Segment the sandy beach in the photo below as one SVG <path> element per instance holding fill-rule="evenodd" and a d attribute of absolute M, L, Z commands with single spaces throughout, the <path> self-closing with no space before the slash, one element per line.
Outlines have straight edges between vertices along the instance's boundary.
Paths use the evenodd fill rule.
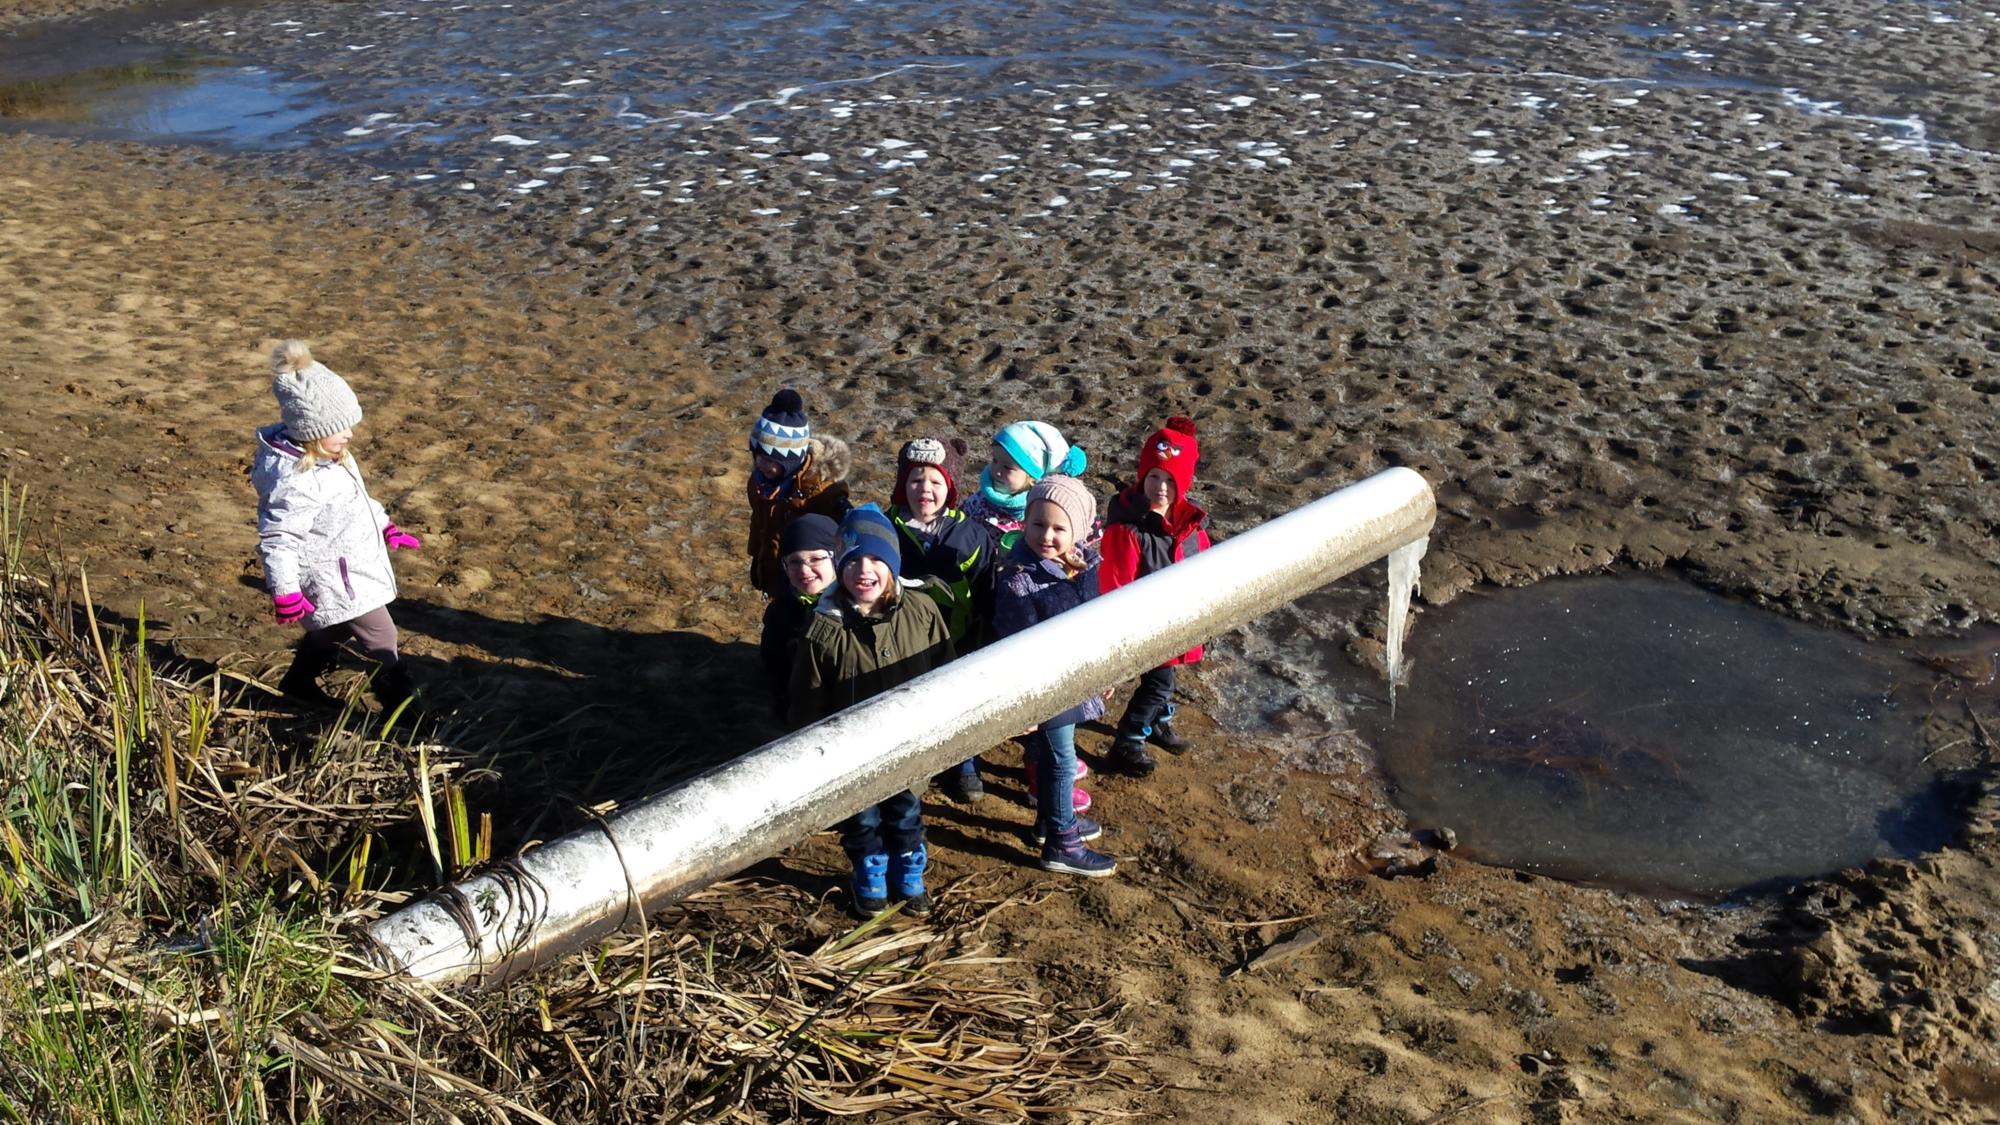
<path fill-rule="evenodd" d="M 1973 639 L 1944 660 L 1926 747 L 1969 811 L 1953 848 L 1839 873 L 1726 910 L 1564 883 L 1438 854 L 1430 874 L 1385 879 L 1370 858 L 1413 830 L 1339 715 L 1270 724 L 1230 704 L 1237 685 L 1305 679 L 1275 635 L 1302 631 L 1379 660 L 1383 574 L 1373 567 L 1231 639 L 1193 682 L 1195 750 L 1148 779 L 1093 782 L 1122 872 L 1105 883 L 1056 882 L 1021 863 L 1029 810 L 1008 796 L 930 810 L 939 875 L 1024 894 L 986 932 L 1054 997 L 1119 1001 L 1158 1090 L 1105 1092 L 1099 1109 L 1217 1121 L 1991 1121 L 2000 1111 L 2000 806 L 1984 793 L 1996 692 L 1990 630 L 2000 613 L 2000 262 L 1992 108 L 1973 96 L 2000 53 L 1990 16 L 1847 40 L 1807 21 L 1861 22 L 1856 10 L 1766 17 L 1757 46 L 1818 35 L 1850 105 L 1788 88 L 1736 89 L 1620 77 L 1614 32 L 1550 43 L 1542 67 L 1315 54 L 1279 75 L 1216 67 L 1162 85 L 1059 82 L 1024 62 L 971 90 L 919 69 L 740 109 L 739 90 L 690 110 L 685 92 L 590 93 L 619 79 L 587 59 L 522 78 L 499 48 L 478 75 L 399 53 L 379 13 L 280 1 L 148 33 L 314 77 L 343 106 L 306 147 L 276 152 L 0 135 L 1 461 L 51 548 L 85 567 L 102 602 L 152 622 L 183 652 L 272 681 L 292 636 L 270 622 L 254 553 L 250 430 L 274 416 L 262 357 L 276 338 L 299 335 L 354 384 L 368 413 L 357 450 L 375 493 L 426 548 L 399 561 L 407 651 L 437 705 L 485 713 L 548 740 L 546 777 L 495 779 L 494 797 L 550 810 L 502 829 L 513 843 L 574 821 L 573 804 L 623 800 L 773 736 L 756 681 L 757 600 L 742 580 L 744 432 L 775 386 L 804 389 L 817 426 L 856 445 L 858 496 L 884 500 L 899 438 L 939 426 L 978 440 L 1015 417 L 1049 417 L 1089 449 L 1101 493 L 1123 480 L 1135 441 L 1170 411 L 1193 414 L 1204 432 L 1203 492 L 1226 536 L 1389 464 L 1423 471 L 1441 501 L 1419 608 L 1568 573 L 1664 568 L 1795 618 L 1870 636 Z M 759 871 L 831 893 L 844 861 L 824 835 Z M 1280 967 L 1237 970 L 1306 923 L 1325 939 Z M 972 57 L 989 30 L 968 18 L 928 32 Z M 1917 67 L 1931 77 L 1906 106 L 1863 105 Z M 1458 51 L 1500 50 L 1502 30 L 1471 28 Z M 453 89 L 427 105 L 394 98 L 427 80 Z M 577 81 L 570 101 L 522 102 Z"/>

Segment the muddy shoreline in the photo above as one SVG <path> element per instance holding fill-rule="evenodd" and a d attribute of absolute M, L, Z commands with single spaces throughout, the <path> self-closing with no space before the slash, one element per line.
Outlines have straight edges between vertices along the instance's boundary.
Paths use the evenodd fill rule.
<path fill-rule="evenodd" d="M 1990 210 L 2000 158 L 1871 118 L 1812 108 L 1786 92 L 1586 81 L 1559 68 L 1598 62 L 1564 46 L 1545 72 L 1479 68 L 1403 72 L 1324 59 L 1267 80 L 1211 66 L 1201 87 L 1012 87 L 968 101 L 957 78 L 918 70 L 721 114 L 674 109 L 638 128 L 605 112 L 601 69 L 579 64 L 505 89 L 585 82 L 535 113 L 473 72 L 437 66 L 403 80 L 474 88 L 422 106 L 424 129 L 390 102 L 344 142 L 364 162 L 242 156 L 329 205 L 358 198 L 421 210 L 435 225 L 565 274 L 642 325 L 676 325 L 703 336 L 703 358 L 755 381 L 816 380 L 828 415 L 866 444 L 937 418 L 976 434 L 1053 398 L 1089 443 L 1105 449 L 1162 407 L 1216 415 L 1207 486 L 1225 528 L 1259 521 L 1337 482 L 1398 462 L 1430 474 L 1457 529 L 1426 564 L 1425 587 L 1439 601 L 1472 582 L 1514 582 L 1613 564 L 1681 566 L 1718 587 L 1869 633 L 1935 633 L 2000 619 L 1996 438 Z M 173 29 L 173 41 L 266 56 L 316 76 L 323 49 L 295 41 L 282 3 Z M 382 38 L 381 22 L 347 10 L 319 42 Z M 339 61 L 341 74 L 369 74 L 400 61 L 376 48 Z M 1939 90 L 1991 58 L 1977 51 L 1945 67 Z"/>
<path fill-rule="evenodd" d="M 78 21 L 94 20 L 98 25 L 121 28 L 212 9 L 215 5 L 184 0 L 11 0 L 0 12 L 0 58 L 19 43 L 9 42 L 9 36 L 30 42 L 45 37 L 65 37 L 74 30 Z M 239 4 L 257 2 L 253 0 L 235 0 Z"/>
<path fill-rule="evenodd" d="M 132 0 L 21 0 L 0 13 L 0 30 L 23 28 L 48 20 L 110 10 L 126 6 Z"/>
<path fill-rule="evenodd" d="M 740 584 L 741 429 L 777 383 L 808 387 L 818 426 L 879 452 L 915 426 L 982 434 L 1017 416 L 1054 416 L 1091 451 L 1106 490 L 1154 416 L 1182 409 L 1204 426 L 1204 490 L 1226 534 L 1390 463 L 1422 470 L 1441 496 L 1424 598 L 1608 567 L 1673 568 L 1795 616 L 1875 634 L 1951 634 L 2000 619 L 2000 387 L 1993 161 L 1953 146 L 1895 147 L 1896 131 L 1691 87 L 1584 99 L 1574 83 L 1541 88 L 1553 110 L 1519 106 L 1520 76 L 1431 77 L 1341 67 L 1234 94 L 1037 88 L 959 103 L 917 75 L 797 99 L 771 120 L 690 120 L 671 143 L 580 123 L 599 165 L 551 175 L 486 138 L 533 128 L 466 107 L 462 135 L 400 158 L 229 153 L 0 137 L 0 261 L 14 278 L 0 348 L 0 465 L 32 489 L 34 517 L 122 614 L 145 613 L 186 652 L 268 678 L 289 637 L 264 621 L 249 528 L 248 431 L 270 413 L 259 357 L 272 336 L 302 334 L 363 393 L 374 490 L 427 544 L 402 570 L 412 659 L 446 705 L 492 713 L 549 739 L 548 777 L 506 779 L 512 792 L 615 801 L 769 736 L 753 692 L 755 601 Z M 1105 779 L 1096 791 L 1129 874 L 1103 886 L 1046 882 L 1018 864 L 1026 812 L 1007 799 L 933 810 L 943 879 L 1002 880 L 1040 898 L 994 928 L 1055 995 L 1122 999 L 1166 1089 L 1124 1109 L 1218 1120 L 1420 1121 L 1451 1110 L 1488 1120 L 1991 1119 L 1999 1070 L 1993 814 L 1972 774 L 1964 845 L 1831 878 L 1739 910 L 1709 910 L 1536 879 L 1443 857 L 1420 879 L 1370 874 L 1409 842 L 1342 717 L 1298 708 L 1269 731 L 1233 731 L 1192 716 L 1202 747 L 1143 784 Z M 1194 695 L 1301 676 L 1286 635 L 1340 638 L 1365 662 L 1381 637 L 1379 573 L 1365 572 L 1225 643 Z M 1336 937 L 1277 972 L 1230 973 L 1306 919 Z M 822 838 L 766 867 L 830 892 L 840 857 Z M 1947 769 L 1980 761 L 1981 732 L 1955 712 L 1931 736 Z M 871 498 L 889 479 L 881 458 L 861 462 L 857 492 Z M 1991 47 L 1953 62 L 1952 76 L 1991 64 Z"/>

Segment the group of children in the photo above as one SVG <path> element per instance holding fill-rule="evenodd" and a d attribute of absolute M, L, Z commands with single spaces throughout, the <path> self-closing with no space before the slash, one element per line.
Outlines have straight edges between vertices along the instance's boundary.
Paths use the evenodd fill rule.
<path fill-rule="evenodd" d="M 767 597 L 760 648 L 775 711 L 795 730 L 916 677 L 990 640 L 1011 635 L 1208 547 L 1207 513 L 1189 497 L 1199 453 L 1193 422 L 1177 415 L 1149 437 L 1138 453 L 1136 482 L 1111 497 L 1104 519 L 1081 475 L 1087 457 L 1046 421 L 1017 421 L 996 433 L 975 491 L 961 495 L 968 445 L 958 437 L 922 436 L 902 444 L 888 506 L 852 503 L 846 481 L 851 459 L 843 442 L 813 434 L 801 396 L 780 390 L 751 428 L 748 549 L 751 585 Z M 259 551 L 277 622 L 303 624 L 306 633 L 279 688 L 310 706 L 339 706 L 317 683 L 348 647 L 375 665 L 370 689 L 391 711 L 416 697 L 387 607 L 398 593 L 389 552 L 422 546 L 370 497 L 349 445 L 363 412 L 351 387 L 296 340 L 287 340 L 270 357 L 281 421 L 257 429 L 251 475 L 258 494 Z M 1035 835 L 1043 868 L 1088 876 L 1113 874 L 1115 859 L 1086 846 L 1102 833 L 1077 782 L 1087 771 L 1075 752 L 1074 726 L 1104 716 L 1108 691 L 1040 721 L 1024 738 L 1030 798 L 1037 804 Z M 865 917 L 885 908 L 893 895 L 911 914 L 929 911 L 921 798 L 915 790 L 896 795 L 842 822 L 842 844 L 853 865 L 852 906 Z M 1147 744 L 1184 749 L 1172 726 L 1175 666 L 1201 659 L 1198 647 L 1143 675 L 1120 721 L 1109 765 L 1140 778 L 1157 767 Z M 940 779 L 950 797 L 968 803 L 984 796 L 977 756 Z"/>
<path fill-rule="evenodd" d="M 1047 421 L 1016 421 L 997 432 L 975 492 L 961 496 L 968 445 L 958 437 L 923 436 L 902 444 L 888 506 L 853 505 L 846 483 L 847 447 L 813 435 L 802 398 L 788 388 L 777 393 L 751 428 L 748 549 L 752 584 L 769 597 L 760 648 L 776 710 L 794 730 L 918 676 L 988 641 L 1011 635 L 1209 547 L 1206 511 L 1189 497 L 1200 450 L 1193 421 L 1177 415 L 1148 437 L 1139 452 L 1137 482 L 1113 495 L 1102 520 L 1091 490 L 1080 480 L 1087 457 Z M 1091 797 L 1075 784 L 1087 770 L 1075 753 L 1074 726 L 1104 716 L 1107 691 L 1037 723 L 1025 736 L 1025 761 L 1042 868 L 1092 877 L 1113 874 L 1116 860 L 1087 846 L 1103 829 L 1086 815 Z M 929 911 L 921 797 L 910 789 L 843 821 L 841 843 L 853 866 L 852 904 L 866 917 L 898 899 L 913 914 Z M 1184 750 L 1171 725 L 1176 666 L 1201 658 L 1198 647 L 1143 675 L 1120 721 L 1108 764 L 1139 778 L 1157 768 L 1147 743 Z M 984 788 L 977 756 L 939 779 L 946 793 L 962 803 L 979 800 Z"/>

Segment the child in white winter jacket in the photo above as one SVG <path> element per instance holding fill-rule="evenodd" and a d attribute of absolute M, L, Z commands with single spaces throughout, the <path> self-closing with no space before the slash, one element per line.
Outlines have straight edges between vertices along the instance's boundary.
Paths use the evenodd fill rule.
<path fill-rule="evenodd" d="M 346 643 L 377 666 L 372 685 L 377 699 L 388 710 L 412 698 L 415 690 L 397 650 L 397 630 L 386 608 L 398 593 L 388 551 L 420 547 L 419 539 L 389 521 L 382 506 L 368 495 L 358 466 L 348 447 L 363 412 L 353 391 L 342 378 L 313 359 L 304 341 L 288 340 L 273 351 L 273 388 L 283 421 L 257 429 L 252 478 L 258 492 L 259 551 L 278 623 L 303 623 L 307 632 L 279 687 L 289 696 L 311 705 L 338 706 L 316 681 L 337 664 L 339 647 Z"/>

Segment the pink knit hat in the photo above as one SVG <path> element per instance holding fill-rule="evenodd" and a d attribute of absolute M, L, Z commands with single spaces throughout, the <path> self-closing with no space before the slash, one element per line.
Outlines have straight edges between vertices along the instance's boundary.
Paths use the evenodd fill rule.
<path fill-rule="evenodd" d="M 1068 518 L 1071 533 L 1078 542 L 1087 539 L 1096 516 L 1096 503 L 1093 495 L 1085 484 L 1076 477 L 1052 473 L 1045 476 L 1027 492 L 1026 506 L 1030 510 L 1035 502 L 1045 500 L 1056 505 Z"/>

